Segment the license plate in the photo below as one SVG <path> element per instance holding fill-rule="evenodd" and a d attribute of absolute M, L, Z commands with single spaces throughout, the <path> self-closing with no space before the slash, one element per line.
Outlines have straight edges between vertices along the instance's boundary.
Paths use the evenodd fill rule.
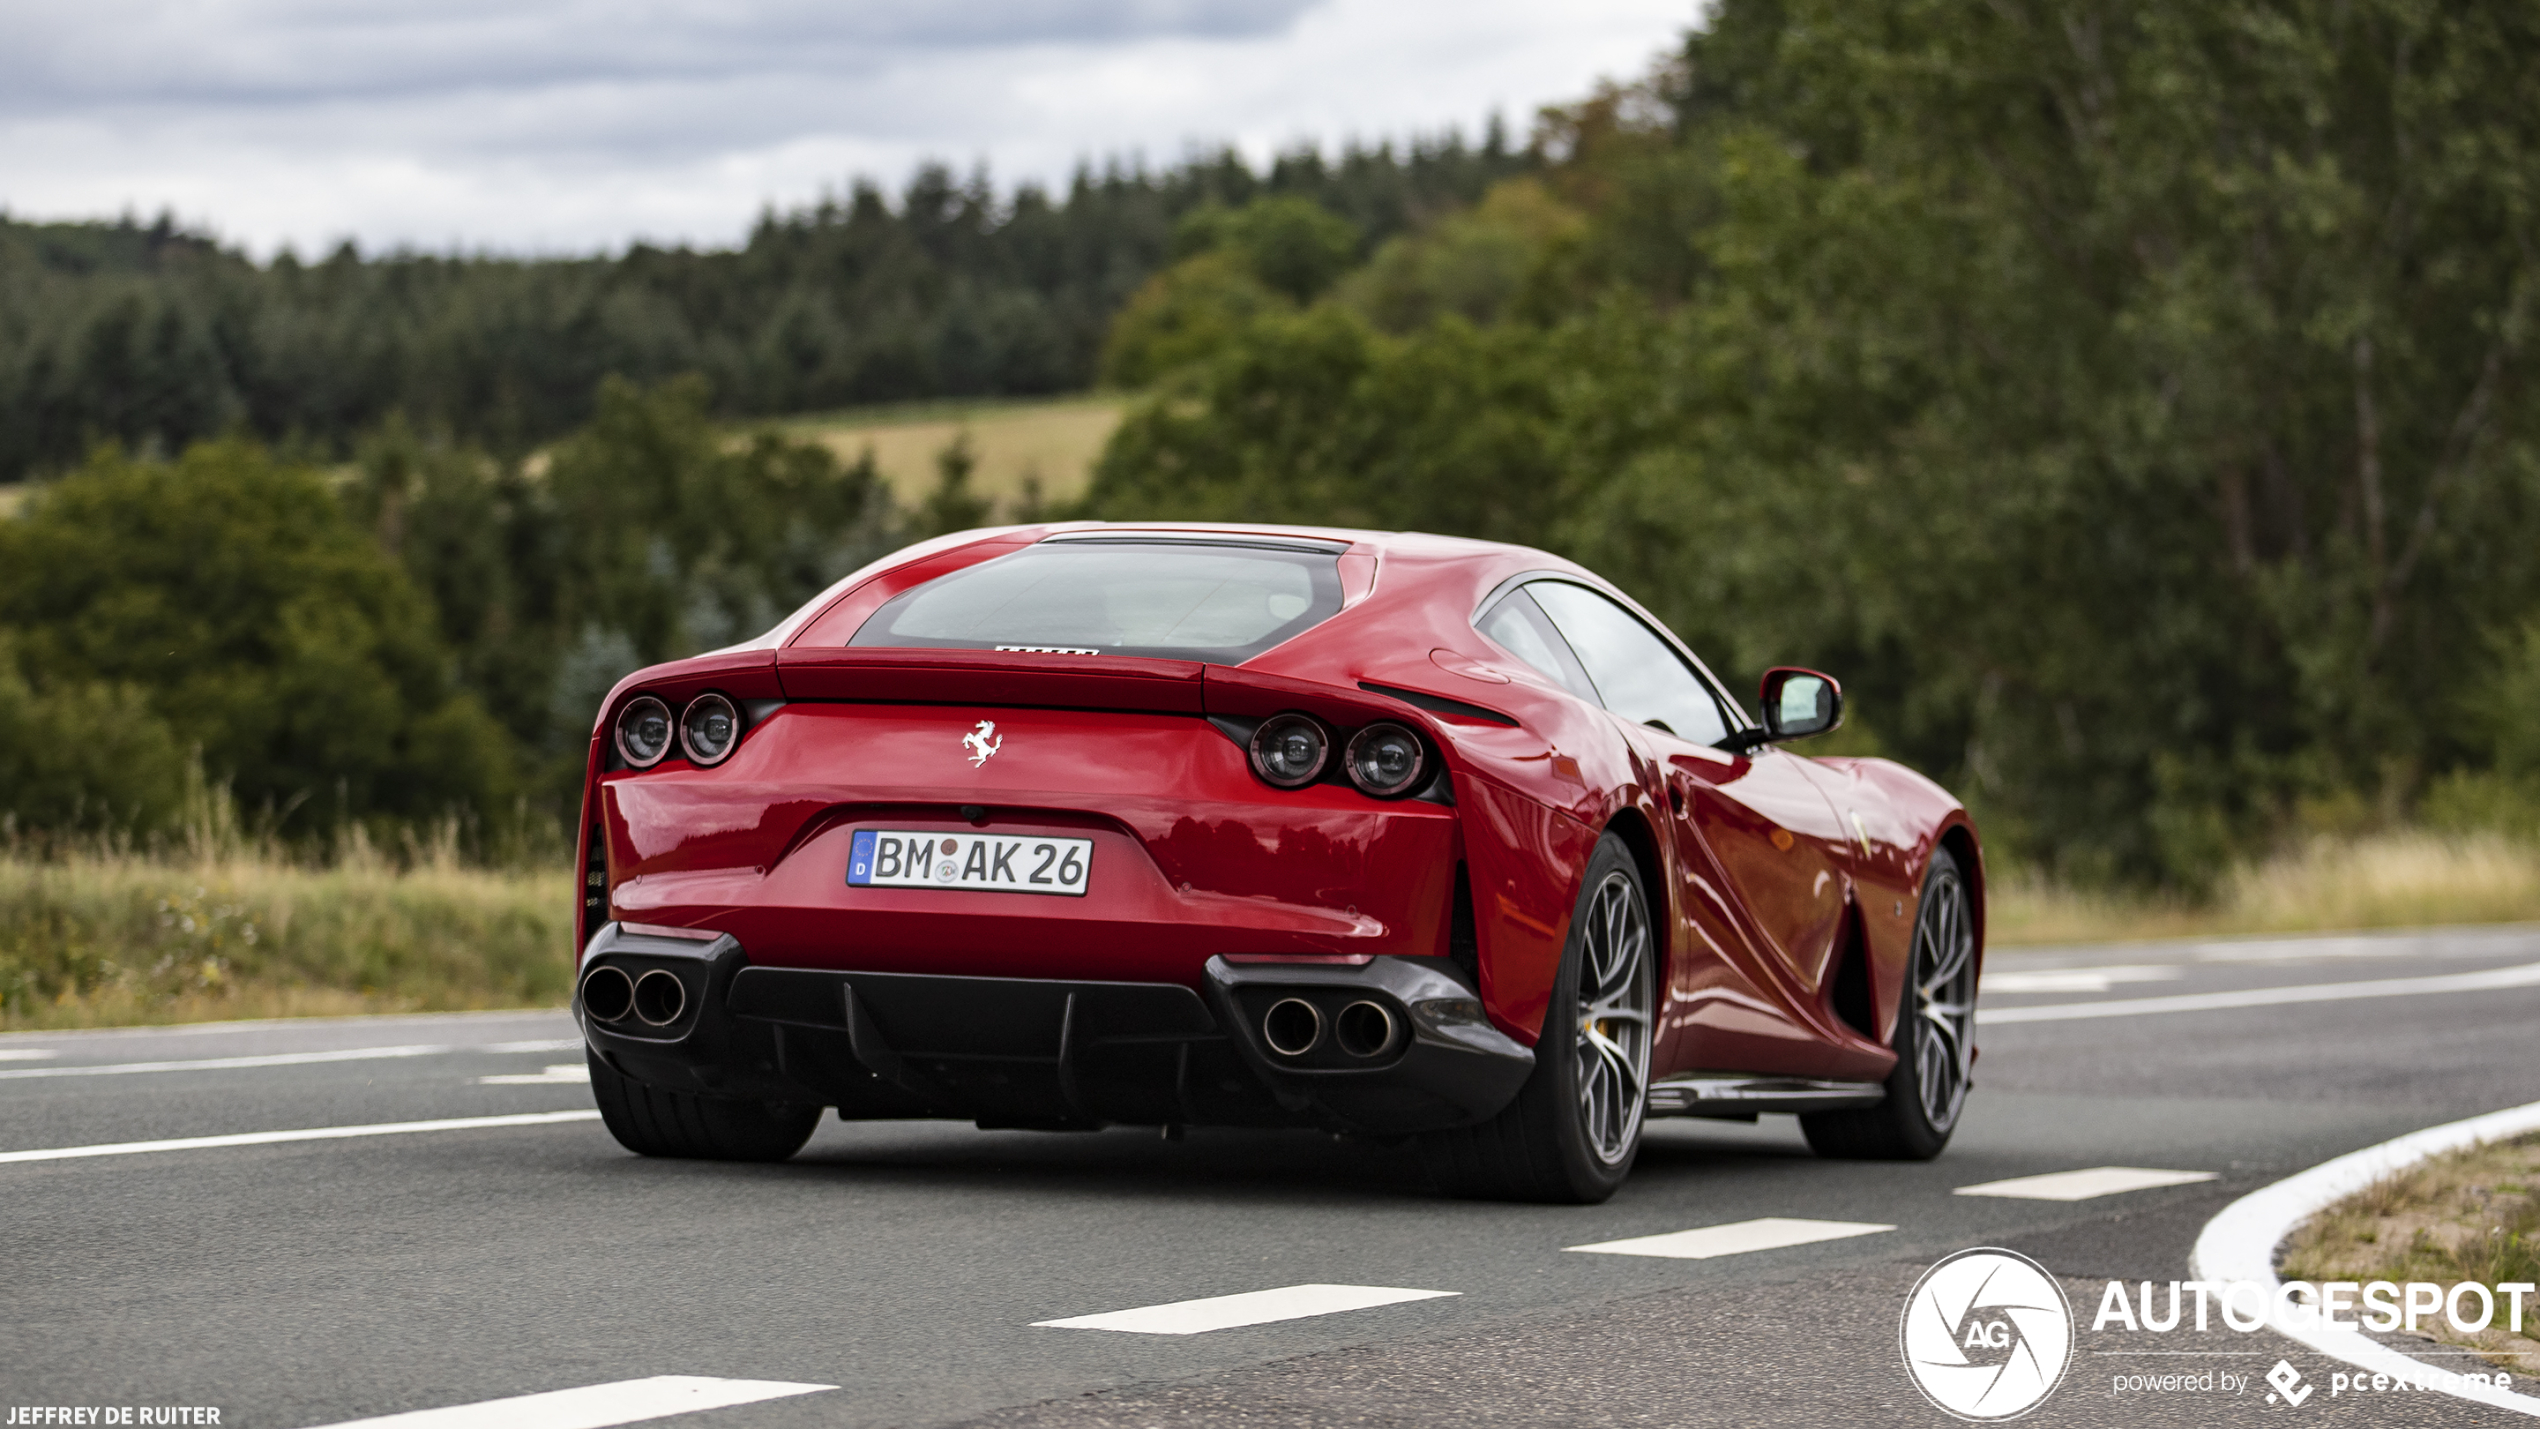
<path fill-rule="evenodd" d="M 1092 839 L 984 834 L 859 830 L 853 835 L 846 881 L 851 886 L 936 888 L 1084 896 L 1088 890 L 1093 843 Z"/>

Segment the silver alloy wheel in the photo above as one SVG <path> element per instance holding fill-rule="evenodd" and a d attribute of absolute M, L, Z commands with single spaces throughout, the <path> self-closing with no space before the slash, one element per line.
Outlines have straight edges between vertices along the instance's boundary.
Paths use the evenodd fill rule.
<path fill-rule="evenodd" d="M 1933 1131 L 1948 1133 L 1961 1109 L 1971 1080 L 1975 992 L 1974 935 L 1966 886 L 1955 869 L 1944 864 L 1928 886 L 1916 925 L 1914 951 L 1913 1054 L 1923 1113 Z"/>
<path fill-rule="evenodd" d="M 1651 940 L 1643 899 L 1628 875 L 1610 873 L 1591 901 L 1582 937 L 1575 1071 L 1582 1126 L 1589 1149 L 1604 1165 L 1617 1165 L 1631 1152 L 1643 1116 L 1651 1046 Z"/>

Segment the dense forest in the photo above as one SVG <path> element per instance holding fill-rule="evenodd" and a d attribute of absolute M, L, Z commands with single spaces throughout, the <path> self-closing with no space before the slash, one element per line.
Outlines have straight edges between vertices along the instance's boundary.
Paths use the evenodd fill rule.
<path fill-rule="evenodd" d="M 1156 173 L 1116 166 L 1080 172 L 1063 196 L 1027 184 L 1001 197 L 982 173 L 962 182 L 940 165 L 922 169 L 893 203 L 870 181 L 808 208 L 764 215 L 740 249 L 700 251 L 636 246 L 618 257 L 558 261 L 395 253 L 365 258 L 348 245 L 314 262 L 287 253 L 264 265 L 170 223 L 31 224 L 0 219 L 0 482 L 76 463 L 99 440 L 170 452 L 198 439 L 237 433 L 337 456 L 391 413 L 504 453 L 523 452 L 587 419 L 603 376 L 650 382 L 694 372 L 708 379 L 718 413 L 740 417 L 928 397 L 1055 393 L 1091 386 L 1112 312 L 1169 256 L 1176 223 L 1194 211 L 1289 195 L 1345 218 L 1365 246 L 1473 202 L 1488 185 L 1531 162 L 1493 126 L 1476 148 L 1458 135 L 1323 155 L 1301 149 L 1257 172 L 1231 151 Z"/>
<path fill-rule="evenodd" d="M 893 542 L 990 518 L 950 449 L 934 500 L 896 511 L 871 472 L 733 418 L 926 393 L 1140 390 L 1074 515 L 1292 520 L 1449 531 L 1547 546 L 1605 571 L 1740 683 L 1775 662 L 1819 665 L 1846 680 L 1853 718 L 1834 748 L 1891 753 L 1944 780 L 1979 812 L 1998 856 L 2078 881 L 2198 886 L 2281 839 L 2411 820 L 2540 832 L 2540 426 L 2530 369 L 2540 278 L 2540 3 L 2006 0 L 1980 9 L 1824 0 L 1722 0 L 1665 65 L 1540 116 L 1524 146 L 1455 144 L 1085 178 L 1061 201 L 925 175 L 893 206 L 874 192 L 763 223 L 743 250 L 542 263 L 404 256 L 256 266 L 179 233 L 119 227 L 5 229 L 0 422 L 15 470 L 62 471 L 0 527 L 0 784 L 19 829 L 149 829 L 196 766 L 287 829 L 463 814 L 486 833 L 552 819 L 597 693 L 626 668 L 723 641 Z"/>

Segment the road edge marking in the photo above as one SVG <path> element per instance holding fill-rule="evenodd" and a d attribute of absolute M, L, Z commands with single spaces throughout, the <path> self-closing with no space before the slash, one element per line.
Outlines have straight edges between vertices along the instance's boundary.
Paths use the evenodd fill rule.
<path fill-rule="evenodd" d="M 459 1049 L 443 1044 L 411 1045 L 249 1055 L 227 1058 L 98 1064 L 71 1064 L 18 1069 L 0 1070 L 0 1079 L 29 1079 L 222 1070 L 335 1063 L 365 1060 L 410 1058 L 450 1053 Z"/>
<path fill-rule="evenodd" d="M 445 1131 L 540 1125 L 599 1120 L 598 1110 L 577 1110 L 560 1112 L 520 1114 L 305 1129 L 1 1152 L 0 1164 L 40 1162 L 184 1150 L 207 1149 Z"/>
<path fill-rule="evenodd" d="M 1977 1010 L 1976 1023 L 1980 1026 L 2218 1010 L 2413 995 L 2490 990 L 2540 985 L 2540 962 L 2469 973 L 2139 998 L 2080 1004 L 2054 1004 Z"/>
<path fill-rule="evenodd" d="M 2463 1383 L 2445 1385 L 2443 1371 L 2367 1337 L 2362 1330 L 2296 1321 L 2281 1304 L 2274 1264 L 2275 1249 L 2306 1219 L 2380 1180 L 2442 1153 L 2540 1130 L 2540 1101 L 2432 1127 L 2338 1157 L 2241 1197 L 2208 1221 L 2200 1232 L 2190 1258 L 2191 1275 L 2210 1282 L 2246 1281 L 2267 1287 L 2268 1327 L 2317 1352 L 2365 1370 L 2402 1375 L 2440 1393 L 2540 1418 L 2540 1399 L 2509 1389 Z"/>

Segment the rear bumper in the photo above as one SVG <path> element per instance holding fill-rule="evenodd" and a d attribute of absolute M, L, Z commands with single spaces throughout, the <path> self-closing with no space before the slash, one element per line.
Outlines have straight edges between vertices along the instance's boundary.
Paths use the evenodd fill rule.
<path fill-rule="evenodd" d="M 1439 960 L 1377 957 L 1359 965 L 1208 961 L 1200 992 L 1179 984 L 925 975 L 756 966 L 729 934 L 704 942 L 638 934 L 611 922 L 591 939 L 582 976 L 612 967 L 635 979 L 659 970 L 679 978 L 685 994 L 679 1015 L 649 1024 L 632 1010 L 610 1021 L 593 1015 L 578 989 L 573 1010 L 591 1047 L 629 1077 L 701 1096 L 834 1104 L 843 1118 L 952 1117 L 998 1126 L 1087 1129 L 1105 1124 L 1317 1126 L 1393 1136 L 1480 1122 L 1505 1107 L 1532 1069 L 1533 1054 L 1486 1023 L 1476 994 Z M 1263 1017 L 1282 1001 L 1306 1002 L 1330 1033 L 1283 1053 L 1262 1032 Z M 1344 1013 L 1363 1035 L 1345 1042 L 1338 1033 Z"/>

